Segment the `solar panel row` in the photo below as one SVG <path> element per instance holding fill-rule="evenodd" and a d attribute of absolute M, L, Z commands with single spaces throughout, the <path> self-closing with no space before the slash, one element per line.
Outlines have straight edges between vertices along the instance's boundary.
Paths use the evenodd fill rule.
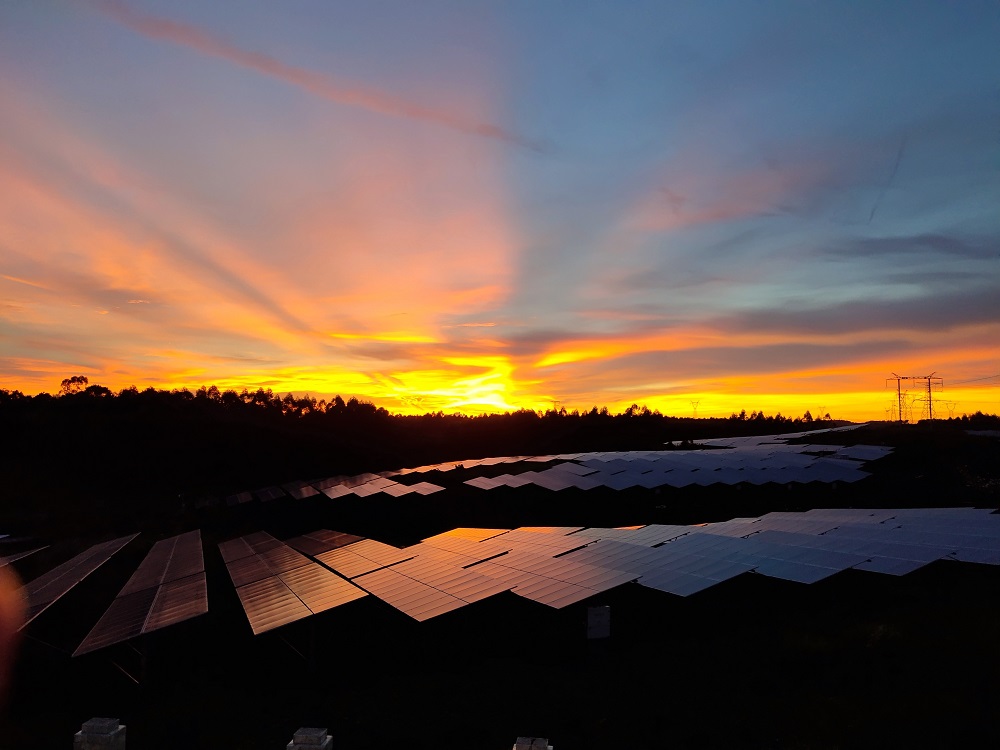
<path fill-rule="evenodd" d="M 0 557 L 0 567 L 3 567 L 26 557 L 47 548 L 46 546 L 37 548 Z"/>
<path fill-rule="evenodd" d="M 756 450 L 757 446 L 734 446 L 728 451 L 660 451 L 578 454 L 575 460 L 562 462 L 543 470 L 468 479 L 464 484 L 484 490 L 533 484 L 556 492 L 571 487 L 587 490 L 602 486 L 617 490 L 639 487 L 654 488 L 665 486 L 680 488 L 692 485 L 789 483 L 830 482 L 836 481 L 853 482 L 868 476 L 852 458 L 868 460 L 882 456 L 883 449 L 870 446 L 853 446 L 858 450 L 845 453 L 845 457 L 824 457 L 804 453 L 812 447 L 773 444 L 765 451 Z"/>
<path fill-rule="evenodd" d="M 122 590 L 121 595 L 128 594 L 192 575 L 205 570 L 200 531 L 193 531 L 157 542 L 150 551 Z"/>
<path fill-rule="evenodd" d="M 220 544 L 220 549 L 252 630 L 255 635 L 366 596 L 364 591 L 306 557 L 288 545 L 263 532 L 256 533 Z M 344 542 L 349 535 L 340 535 L 335 532 L 315 532 L 300 538 L 319 544 L 331 545 Z"/>
<path fill-rule="evenodd" d="M 1000 516 L 976 509 L 832 510 L 793 513 L 773 513 L 757 518 L 740 518 L 722 523 L 687 526 L 653 525 L 609 529 L 569 527 L 524 527 L 511 530 L 458 528 L 401 549 L 370 539 L 354 541 L 316 555 L 316 559 L 416 620 L 425 620 L 508 590 L 518 595 L 559 609 L 630 581 L 685 597 L 747 572 L 810 584 L 850 568 L 901 575 L 937 559 L 968 559 L 1000 565 Z M 266 577 L 238 589 L 256 633 L 306 615 L 292 599 L 288 573 L 275 582 Z M 297 540 L 324 538 L 336 544 L 350 537 L 325 530 L 304 535 Z M 298 577 L 305 569 L 297 566 L 292 572 Z"/>
<path fill-rule="evenodd" d="M 156 543 L 112 603 L 76 650 L 74 656 L 85 654 L 195 617 L 208 611 L 207 588 L 200 531 L 191 531 Z"/>
<path fill-rule="evenodd" d="M 332 500 L 351 495 L 366 497 L 380 493 L 398 497 L 414 493 L 426 495 L 442 491 L 445 487 L 427 482 L 408 484 L 397 481 L 402 476 L 433 471 L 443 472 L 504 464 L 561 462 L 540 471 L 530 470 L 492 477 L 478 476 L 465 481 L 469 486 L 490 490 L 505 486 L 514 488 L 532 484 L 554 491 L 575 487 L 586 490 L 602 486 L 620 490 L 636 487 L 656 488 L 666 486 L 681 488 L 693 485 L 834 482 L 855 482 L 867 476 L 857 462 L 876 460 L 891 451 L 890 447 L 857 445 L 844 447 L 830 446 L 788 445 L 787 440 L 825 432 L 838 432 L 858 427 L 853 426 L 782 435 L 706 440 L 702 445 L 730 450 L 679 450 L 570 453 L 550 455 L 495 457 L 437 464 L 399 470 L 288 483 L 279 488 L 271 487 L 231 496 L 226 500 L 229 505 L 250 501 L 254 495 L 263 502 L 287 495 L 297 498 L 312 497 L 321 493 Z"/>
<path fill-rule="evenodd" d="M 139 534 L 133 534 L 95 545 L 66 562 L 30 582 L 22 588 L 22 593 L 27 605 L 27 614 L 22 629 L 55 602 L 107 561 Z"/>

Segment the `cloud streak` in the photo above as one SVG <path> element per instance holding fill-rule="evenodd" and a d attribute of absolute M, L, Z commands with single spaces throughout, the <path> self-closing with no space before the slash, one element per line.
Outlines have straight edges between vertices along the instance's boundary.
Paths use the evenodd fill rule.
<path fill-rule="evenodd" d="M 496 124 L 420 104 L 372 89 L 338 81 L 325 74 L 288 64 L 266 54 L 241 48 L 194 26 L 142 13 L 117 0 L 83 0 L 86 4 L 126 27 L 146 37 L 187 47 L 205 55 L 218 58 L 276 79 L 334 103 L 394 117 L 430 123 L 463 133 L 490 139 L 539 153 L 546 150 L 543 145 Z"/>

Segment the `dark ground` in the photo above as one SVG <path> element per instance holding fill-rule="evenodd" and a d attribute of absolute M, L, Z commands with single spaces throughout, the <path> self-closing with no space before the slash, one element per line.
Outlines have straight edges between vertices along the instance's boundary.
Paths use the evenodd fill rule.
<path fill-rule="evenodd" d="M 417 500 L 374 497 L 354 501 L 290 500 L 184 512 L 156 524 L 27 628 L 2 737 L 9 747 L 66 748 L 81 723 L 92 716 L 117 715 L 128 726 L 129 748 L 283 748 L 299 725 L 329 726 L 337 748 L 509 747 L 518 735 L 547 736 L 556 748 L 757 747 L 761 748 L 1000 747 L 1000 567 L 941 561 L 901 578 L 849 570 L 809 587 L 749 573 L 686 599 L 631 584 L 558 612 L 508 593 L 420 624 L 371 597 L 253 638 L 216 546 L 218 541 L 262 528 L 282 538 L 323 526 L 403 545 L 456 526 L 595 525 L 702 522 L 814 507 L 1000 506 L 1000 441 L 940 427 L 880 425 L 826 438 L 839 443 L 894 444 L 896 452 L 872 465 L 875 475 L 855 485 L 642 490 L 445 492 Z M 156 539 L 191 528 L 204 532 L 210 614 L 135 641 L 74 659 L 68 657 Z M 16 565 L 27 580 L 105 536 L 140 529 L 138 515 L 104 522 Z M 585 639 L 586 606 L 611 604 L 613 637 L 597 651 Z M 456 488 L 466 476 L 452 472 L 419 478 Z"/>

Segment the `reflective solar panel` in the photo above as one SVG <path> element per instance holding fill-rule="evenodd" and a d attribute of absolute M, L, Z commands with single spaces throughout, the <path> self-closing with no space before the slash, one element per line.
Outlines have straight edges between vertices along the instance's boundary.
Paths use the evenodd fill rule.
<path fill-rule="evenodd" d="M 156 543 L 113 602 L 73 655 L 79 655 L 207 613 L 208 605 L 200 531 L 192 531 Z"/>
<path fill-rule="evenodd" d="M 394 571 L 449 594 L 470 603 L 484 599 L 508 589 L 509 586 L 474 571 L 465 569 L 443 560 L 438 559 L 431 555 L 405 561 L 393 567 Z"/>
<path fill-rule="evenodd" d="M 400 549 L 374 540 L 368 539 L 315 556 L 317 560 L 348 578 L 353 578 L 407 559 L 413 555 Z"/>
<path fill-rule="evenodd" d="M 476 528 L 456 528 L 428 538 L 422 541 L 429 543 L 436 540 L 452 538 L 468 539 L 478 541 L 489 539 L 508 532 L 508 529 Z"/>
<path fill-rule="evenodd" d="M 204 570 L 204 563 L 201 543 L 200 532 L 194 531 L 157 542 L 150 551 L 122 590 L 120 595 L 125 595 L 195 574 Z"/>
<path fill-rule="evenodd" d="M 411 486 L 414 491 L 422 495 L 429 495 L 443 490 L 446 488 L 427 482 L 421 482 Z"/>
<path fill-rule="evenodd" d="M 356 583 L 367 591 L 418 621 L 423 621 L 466 605 L 467 602 L 400 573 L 391 568 L 383 568 L 355 579 Z"/>
<path fill-rule="evenodd" d="M 144 589 L 132 594 L 116 598 L 88 635 L 72 655 L 76 656 L 136 637 L 141 634 L 151 607 L 156 596 L 157 587 Z"/>
<path fill-rule="evenodd" d="M 302 487 L 296 488 L 289 491 L 289 494 L 296 499 L 304 499 L 315 496 L 321 493 L 313 487 L 308 485 Z"/>
<path fill-rule="evenodd" d="M 308 555 L 315 556 L 324 552 L 362 540 L 363 537 L 322 529 L 287 540 L 286 544 L 295 549 Z"/>
<path fill-rule="evenodd" d="M 96 570 L 139 534 L 130 535 L 95 545 L 54 569 L 30 582 L 21 589 L 27 604 L 26 620 L 19 630 L 23 628 L 76 585 Z"/>
<path fill-rule="evenodd" d="M 205 572 L 200 572 L 191 576 L 166 583 L 159 587 L 142 632 L 147 633 L 184 621 L 208 612 L 208 602 Z"/>
<path fill-rule="evenodd" d="M 309 564 L 310 560 L 287 545 L 282 544 L 261 551 L 257 554 L 265 563 L 272 573 L 280 573 Z"/>
<path fill-rule="evenodd" d="M 306 617 L 312 614 L 308 608 L 277 575 L 236 588 L 254 635 L 259 634 Z"/>
<path fill-rule="evenodd" d="M 241 558 L 227 564 L 228 571 L 235 587 L 240 587 L 259 580 L 272 576 L 273 572 L 259 556 L 253 555 Z"/>
<path fill-rule="evenodd" d="M 308 608 L 312 613 L 316 614 L 366 596 L 365 592 L 323 567 L 314 563 L 296 568 L 280 574 L 280 579 Z"/>
<path fill-rule="evenodd" d="M 337 484 L 322 490 L 322 493 L 332 500 L 352 494 L 351 490 L 343 485 Z"/>

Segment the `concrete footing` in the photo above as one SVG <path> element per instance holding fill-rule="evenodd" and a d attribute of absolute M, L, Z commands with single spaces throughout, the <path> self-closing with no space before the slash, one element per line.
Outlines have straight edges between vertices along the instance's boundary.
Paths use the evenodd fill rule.
<path fill-rule="evenodd" d="M 553 750 L 553 746 L 549 745 L 547 738 L 523 737 L 518 737 L 512 750 Z"/>
<path fill-rule="evenodd" d="M 126 750 L 126 727 L 120 723 L 118 718 L 93 718 L 83 723 L 81 730 L 74 735 L 74 750 Z"/>
<path fill-rule="evenodd" d="M 332 738 L 327 732 L 327 728 L 307 728 L 303 727 L 296 731 L 291 742 L 287 746 L 286 750 L 331 750 L 332 746 Z"/>

